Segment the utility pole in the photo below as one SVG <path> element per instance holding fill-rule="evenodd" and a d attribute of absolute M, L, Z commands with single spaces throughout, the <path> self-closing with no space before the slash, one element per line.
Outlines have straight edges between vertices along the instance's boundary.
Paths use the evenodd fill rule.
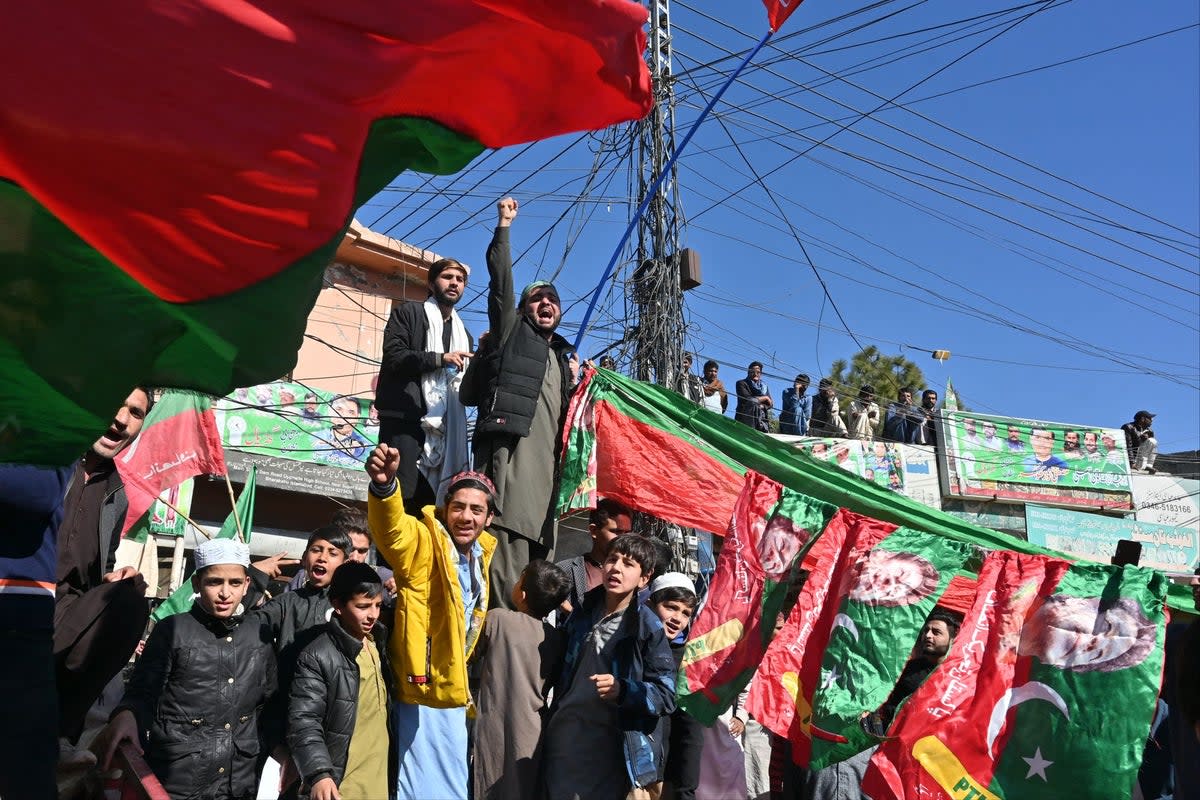
<path fill-rule="evenodd" d="M 679 265 L 678 195 L 677 176 L 673 166 L 671 174 L 652 199 L 639 224 L 635 265 L 629 291 L 637 313 L 633 332 L 634 352 L 633 375 L 636 379 L 674 388 L 681 369 L 685 329 Z M 670 0 L 648 0 L 650 17 L 647 60 L 653 83 L 655 107 L 635 128 L 638 162 L 638 202 L 642 201 L 655 177 L 661 173 L 675 147 L 675 120 L 670 13 Z"/>
<path fill-rule="evenodd" d="M 633 378 L 673 389 L 679 388 L 686 327 L 683 311 L 683 289 L 681 285 L 678 186 L 675 166 L 650 201 L 639 223 L 635 265 L 629 291 L 637 313 L 632 338 L 634 345 Z M 655 178 L 661 174 L 675 149 L 675 119 L 670 0 L 648 0 L 650 17 L 647 60 L 653 83 L 655 107 L 636 127 L 638 191 L 638 203 L 642 202 Z M 673 555 L 672 568 L 697 576 L 699 572 L 696 532 L 640 514 L 637 529 L 669 544 Z"/>

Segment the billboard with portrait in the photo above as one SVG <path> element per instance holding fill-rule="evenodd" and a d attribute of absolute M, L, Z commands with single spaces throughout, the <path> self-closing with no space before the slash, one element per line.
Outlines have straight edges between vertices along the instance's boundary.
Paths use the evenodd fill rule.
<path fill-rule="evenodd" d="M 295 383 L 280 381 L 237 390 L 213 404 L 223 444 L 227 449 L 277 458 L 353 470 L 362 470 L 368 453 L 378 440 L 378 420 L 370 400 L 327 392 Z"/>
<path fill-rule="evenodd" d="M 1123 432 L 1114 429 L 950 411 L 939 416 L 944 447 L 939 453 L 947 496 L 1096 507 L 1119 509 L 1131 508 L 1131 477 Z"/>

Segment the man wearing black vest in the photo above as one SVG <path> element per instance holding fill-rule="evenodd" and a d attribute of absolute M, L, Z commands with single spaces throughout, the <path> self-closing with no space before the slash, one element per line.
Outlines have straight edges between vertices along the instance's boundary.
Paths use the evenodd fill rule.
<path fill-rule="evenodd" d="M 563 316 L 557 289 L 548 281 L 535 281 L 527 286 L 515 304 L 509 234 L 519 206 L 515 199 L 506 198 L 498 202 L 498 224 L 486 255 L 489 274 L 488 314 L 490 328 L 468 370 L 460 394 L 464 404 L 478 406 L 474 443 L 474 467 L 488 475 L 496 485 L 498 508 L 490 529 L 499 541 L 491 566 L 491 606 L 510 606 L 511 591 L 526 564 L 532 559 L 552 557 L 557 519 L 554 511 L 562 425 L 578 365 L 570 344 L 555 331 Z"/>

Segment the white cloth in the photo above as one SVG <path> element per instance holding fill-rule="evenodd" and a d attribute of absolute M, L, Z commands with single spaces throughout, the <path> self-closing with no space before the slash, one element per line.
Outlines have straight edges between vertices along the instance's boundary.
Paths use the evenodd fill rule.
<path fill-rule="evenodd" d="M 1143 470 L 1149 469 L 1153 469 L 1157 455 L 1157 440 L 1153 437 L 1147 437 L 1141 444 L 1136 455 L 1135 468 Z"/>
<path fill-rule="evenodd" d="M 465 410 L 458 398 L 459 390 L 466 367 L 458 370 L 443 367 L 423 374 L 421 384 L 426 413 L 421 422 L 425 440 L 418 467 L 435 492 L 435 498 L 440 498 L 450 478 L 469 467 L 467 444 Z M 428 327 L 426 350 L 440 354 L 446 352 L 443 346 L 444 322 L 441 309 L 431 296 L 424 304 Z M 470 343 L 466 330 L 457 312 L 452 311 L 449 320 L 451 327 L 450 352 L 469 352 Z"/>

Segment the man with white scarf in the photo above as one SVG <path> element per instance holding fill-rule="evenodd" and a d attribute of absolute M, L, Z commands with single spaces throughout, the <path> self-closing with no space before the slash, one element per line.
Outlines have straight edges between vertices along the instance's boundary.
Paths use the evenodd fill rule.
<path fill-rule="evenodd" d="M 468 361 L 473 355 L 473 342 L 454 307 L 465 291 L 470 272 L 468 266 L 449 258 L 437 261 L 428 269 L 429 296 L 424 303 L 406 302 L 394 306 L 384 332 L 382 362 L 377 384 L 375 405 L 380 419 L 379 442 L 397 448 L 402 455 L 398 478 L 405 508 L 418 515 L 422 506 L 433 504 L 450 477 L 469 468 L 465 411 L 457 396 Z"/>

